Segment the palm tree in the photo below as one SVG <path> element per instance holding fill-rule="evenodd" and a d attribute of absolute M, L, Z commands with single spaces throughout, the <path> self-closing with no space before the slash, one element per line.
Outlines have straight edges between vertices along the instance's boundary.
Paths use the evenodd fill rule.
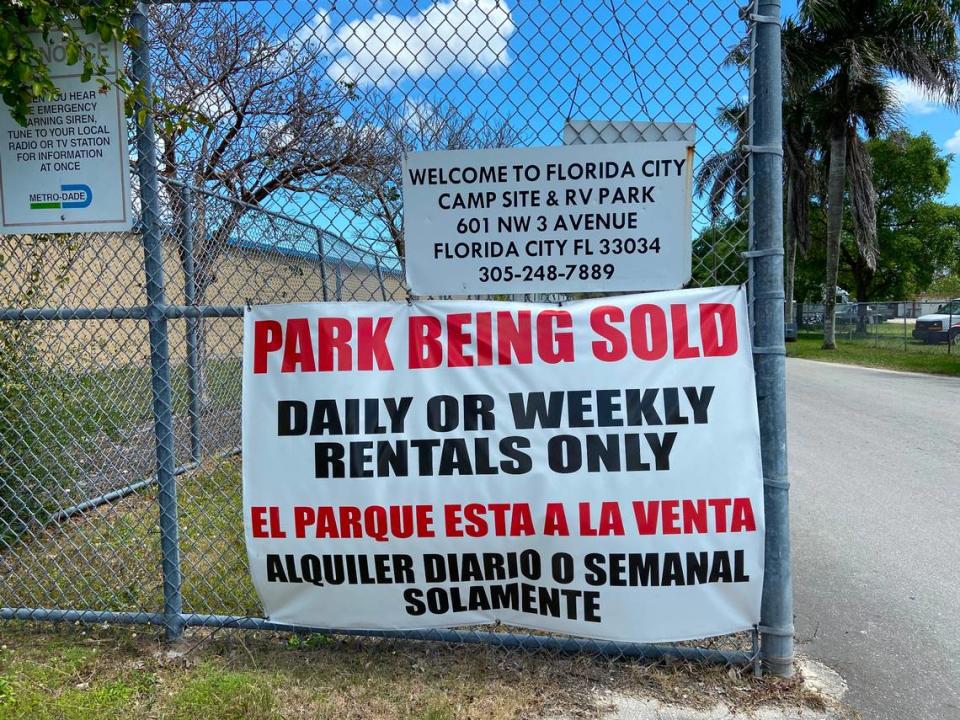
<path fill-rule="evenodd" d="M 813 114 L 814 108 L 809 106 L 811 87 L 805 73 L 792 67 L 789 61 L 796 53 L 795 48 L 804 44 L 804 28 L 789 18 L 782 29 L 784 95 L 782 115 L 783 120 L 784 176 L 785 201 L 784 224 L 784 281 L 785 299 L 784 310 L 785 322 L 791 322 L 794 317 L 793 303 L 796 260 L 798 251 L 805 255 L 810 246 L 809 220 L 810 200 L 817 183 L 815 157 L 820 149 Z"/>
<path fill-rule="evenodd" d="M 875 198 L 869 156 L 859 136 L 860 128 L 873 137 L 895 120 L 896 104 L 888 79 L 893 75 L 907 80 L 955 105 L 960 83 L 956 18 L 960 3 L 950 0 L 804 0 L 800 5 L 796 43 L 784 47 L 789 67 L 808 80 L 811 90 L 808 103 L 828 140 L 826 190 L 827 211 L 824 349 L 835 349 L 834 315 L 844 203 L 849 194 L 856 246 L 870 268 L 876 264 L 876 223 Z"/>
<path fill-rule="evenodd" d="M 749 115 L 746 107 L 742 101 L 720 108 L 716 117 L 716 125 L 735 136 L 732 145 L 729 150 L 717 152 L 705 158 L 695 176 L 695 182 L 698 194 L 709 193 L 709 209 L 711 220 L 715 221 L 723 215 L 725 198 L 729 195 L 733 200 L 735 208 L 735 218 L 741 218 L 748 207 L 749 169 L 747 146 L 749 142 Z"/>
<path fill-rule="evenodd" d="M 786 254 L 785 269 L 785 319 L 788 323 L 793 317 L 793 281 L 797 249 L 805 253 L 809 247 L 808 215 L 810 193 L 816 178 L 812 159 L 815 133 L 806 103 L 809 89 L 802 86 L 803 75 L 793 79 L 789 68 L 785 68 L 784 133 L 784 168 L 786 199 L 784 237 Z M 715 124 L 734 135 L 734 141 L 728 150 L 717 152 L 705 158 L 695 176 L 698 195 L 708 193 L 710 218 L 715 222 L 722 217 L 727 196 L 732 198 L 735 212 L 734 220 L 743 219 L 748 205 L 749 177 L 748 153 L 746 146 L 749 142 L 749 115 L 742 102 L 719 108 Z M 784 48 L 793 43 L 799 28 L 794 21 L 787 19 L 783 32 Z M 744 63 L 750 47 L 738 45 L 731 53 L 731 64 Z"/>
<path fill-rule="evenodd" d="M 745 248 L 747 213 L 749 206 L 749 114 L 745 102 L 735 102 L 717 109 L 716 125 L 732 136 L 729 148 L 717 151 L 703 159 L 695 175 L 695 185 L 698 195 L 708 194 L 708 210 L 711 227 L 703 231 L 694 243 L 694 277 L 699 282 L 733 284 L 742 283 L 742 253 Z M 740 65 L 743 61 L 738 58 L 729 61 Z M 727 209 L 732 209 L 732 218 L 727 215 Z M 731 54 L 731 59 L 739 50 L 739 46 Z"/>

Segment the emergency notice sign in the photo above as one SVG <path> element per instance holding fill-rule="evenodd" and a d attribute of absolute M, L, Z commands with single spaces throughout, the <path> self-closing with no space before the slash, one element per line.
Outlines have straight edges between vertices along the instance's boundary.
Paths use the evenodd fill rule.
<path fill-rule="evenodd" d="M 642 142 L 605 145 L 416 152 L 407 155 L 403 169 L 404 226 L 407 280 L 414 293 L 440 295 L 548 292 L 665 290 L 681 287 L 691 276 L 691 210 L 692 144 L 685 142 Z"/>
<path fill-rule="evenodd" d="M 30 233 L 126 231 L 132 227 L 132 215 L 125 115 L 123 97 L 115 84 L 102 89 L 96 79 L 81 80 L 81 63 L 67 64 L 66 47 L 61 37 L 51 33 L 47 41 L 37 33 L 33 37 L 60 93 L 54 98 L 33 102 L 25 127 L 17 123 L 6 108 L 0 108 L 0 233 Z M 108 71 L 115 72 L 121 65 L 120 49 L 116 39 L 104 43 L 97 34 L 84 35 L 81 31 L 80 36 L 94 55 L 108 59 Z"/>
<path fill-rule="evenodd" d="M 459 626 L 493 621 L 590 637 L 641 642 L 690 639 L 744 630 L 758 623 L 763 575 L 763 509 L 758 420 L 744 290 L 714 288 L 590 300 L 563 306 L 467 302 L 294 304 L 254 307 L 245 314 L 243 376 L 243 483 L 246 544 L 253 581 L 270 620 L 304 626 L 389 630 Z"/>

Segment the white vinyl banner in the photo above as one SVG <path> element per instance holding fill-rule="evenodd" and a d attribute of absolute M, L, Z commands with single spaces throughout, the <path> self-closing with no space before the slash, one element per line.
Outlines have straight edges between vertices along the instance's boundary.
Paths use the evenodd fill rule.
<path fill-rule="evenodd" d="M 494 622 L 603 639 L 646 642 L 692 639 L 749 629 L 759 621 L 763 565 L 763 508 L 758 419 L 744 290 L 726 287 L 603 298 L 559 306 L 467 301 L 287 304 L 249 308 L 245 316 L 243 372 L 243 484 L 246 543 L 252 577 L 268 618 L 277 622 L 327 628 L 393 630 L 459 626 Z"/>

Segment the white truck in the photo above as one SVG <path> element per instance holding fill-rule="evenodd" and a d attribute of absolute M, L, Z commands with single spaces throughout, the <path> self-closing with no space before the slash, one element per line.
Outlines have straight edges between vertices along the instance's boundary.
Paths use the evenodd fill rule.
<path fill-rule="evenodd" d="M 960 343 L 960 298 L 956 298 L 939 307 L 935 313 L 921 316 L 916 321 L 916 325 L 912 334 L 915 339 L 928 343 L 950 342 L 956 344 Z"/>

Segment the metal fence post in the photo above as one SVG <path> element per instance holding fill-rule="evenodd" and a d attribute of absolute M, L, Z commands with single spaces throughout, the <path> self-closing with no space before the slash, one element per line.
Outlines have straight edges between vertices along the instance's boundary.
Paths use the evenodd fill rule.
<path fill-rule="evenodd" d="M 138 122 L 136 131 L 137 163 L 141 204 L 147 303 L 151 362 L 151 378 L 155 435 L 160 533 L 163 578 L 164 616 L 167 638 L 173 641 L 182 635 L 183 630 L 177 499 L 175 473 L 174 440 L 168 341 L 168 324 L 164 313 L 165 299 L 155 138 L 152 110 L 152 85 L 149 46 L 147 5 L 139 1 L 132 10 L 131 24 L 140 37 L 132 49 L 132 71 L 134 82 L 142 90 L 144 99 L 136 111 L 146 110 L 142 123 Z"/>
<path fill-rule="evenodd" d="M 327 276 L 326 267 L 325 252 L 322 231 L 318 229 L 315 232 L 316 236 L 318 257 L 321 280 L 321 287 L 322 299 L 324 302 L 328 301 Z"/>
<path fill-rule="evenodd" d="M 203 321 L 199 318 L 189 316 L 186 320 L 186 341 L 191 451 L 191 461 L 199 464 L 201 457 L 201 396 L 199 362 L 198 324 Z M 196 292 L 192 202 L 193 196 L 188 186 L 180 188 L 182 205 L 180 222 L 182 226 L 181 233 L 181 259 L 184 277 L 184 303 L 188 306 L 196 306 Z"/>
<path fill-rule="evenodd" d="M 379 256 L 374 256 L 377 264 L 376 268 L 379 287 L 380 289 L 383 301 L 389 300 L 385 286 L 385 283 Z"/>
<path fill-rule="evenodd" d="M 758 0 L 752 20 L 755 44 L 751 99 L 753 109 L 751 190 L 753 207 L 752 242 L 754 261 L 754 350 L 764 485 L 766 539 L 765 544 L 765 569 L 761 614 L 761 653 L 764 670 L 777 675 L 790 676 L 793 672 L 793 609 L 789 522 L 787 459 L 785 357 L 783 312 L 784 296 L 783 277 L 782 122 L 782 92 L 779 0 Z"/>

